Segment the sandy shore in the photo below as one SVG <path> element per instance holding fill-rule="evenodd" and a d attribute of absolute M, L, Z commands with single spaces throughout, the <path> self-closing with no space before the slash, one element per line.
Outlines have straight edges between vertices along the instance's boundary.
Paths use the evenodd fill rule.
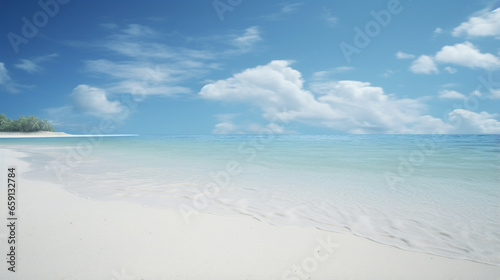
<path fill-rule="evenodd" d="M 63 132 L 56 132 L 41 131 L 37 132 L 0 132 L 0 138 L 39 138 L 62 137 L 82 137 L 93 136 L 91 137 L 100 136 L 106 136 L 110 137 L 115 136 L 137 136 L 134 134 L 123 134 L 101 135 L 80 135 L 70 134 Z"/>
<path fill-rule="evenodd" d="M 17 186 L 18 217 L 16 230 L 17 248 L 15 274 L 7 270 L 9 264 L 2 260 L 0 267 L 0 279 L 91 279 L 95 280 L 186 279 L 359 279 L 500 279 L 500 267 L 406 251 L 367 240 L 353 235 L 328 232 L 312 228 L 272 226 L 247 217 L 226 217 L 207 214 L 199 214 L 187 225 L 179 211 L 147 208 L 132 203 L 89 200 L 65 191 L 60 185 L 28 180 L 23 175 L 29 168 L 28 164 L 20 160 L 21 153 L 0 149 L 0 218 L 7 224 L 7 189 L 5 185 L 8 166 L 16 166 L 18 171 Z M 8 227 L 3 225 L 0 229 L 0 246 L 3 259 L 7 254 Z"/>

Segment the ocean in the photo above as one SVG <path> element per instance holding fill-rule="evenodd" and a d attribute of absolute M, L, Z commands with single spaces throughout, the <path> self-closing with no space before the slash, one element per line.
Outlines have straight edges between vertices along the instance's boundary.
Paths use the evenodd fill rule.
<path fill-rule="evenodd" d="M 177 136 L 145 135 L 134 137 L 108 137 L 0 139 L 0 148 L 17 150 L 26 153 L 26 159 L 36 168 L 22 175 L 29 179 L 49 181 L 63 185 L 66 190 L 90 199 L 130 201 L 149 207 L 176 209 L 185 223 L 196 223 L 197 213 L 204 212 L 222 215 L 246 215 L 270 224 L 312 227 L 338 232 L 347 232 L 399 248 L 453 258 L 500 265 L 500 142 L 500 135 L 334 135 L 324 136 L 302 135 L 226 135 L 181 135 Z"/>

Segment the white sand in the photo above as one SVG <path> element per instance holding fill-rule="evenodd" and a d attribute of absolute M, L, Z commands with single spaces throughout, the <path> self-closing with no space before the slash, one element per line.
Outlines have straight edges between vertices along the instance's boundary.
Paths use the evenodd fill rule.
<path fill-rule="evenodd" d="M 104 136 L 108 137 L 119 136 L 136 136 L 136 134 L 119 134 L 97 135 L 80 135 L 68 134 L 64 132 L 56 132 L 40 131 L 38 132 L 0 132 L 0 138 L 40 138 L 63 137 L 91 137 Z"/>
<path fill-rule="evenodd" d="M 18 199 L 19 203 L 17 273 L 8 272 L 5 260 L 0 263 L 0 279 L 83 279 L 87 280 L 200 279 L 373 279 L 500 279 L 500 267 L 461 260 L 456 260 L 420 253 L 405 251 L 348 234 L 333 233 L 311 228 L 272 226 L 247 217 L 225 217 L 201 213 L 189 224 L 185 223 L 180 213 L 174 210 L 154 209 L 126 202 L 110 202 L 89 200 L 67 192 L 58 185 L 27 180 L 21 172 L 28 170 L 27 164 L 19 160 L 21 154 L 0 149 L 0 217 L 6 224 L 6 170 L 8 165 L 15 165 L 19 171 Z M 2 256 L 6 256 L 6 226 L 1 226 L 0 231 L 0 247 Z M 301 267 L 303 277 L 291 272 L 292 265 L 305 266 L 308 273 Z M 329 240 L 339 246 L 323 246 Z"/>

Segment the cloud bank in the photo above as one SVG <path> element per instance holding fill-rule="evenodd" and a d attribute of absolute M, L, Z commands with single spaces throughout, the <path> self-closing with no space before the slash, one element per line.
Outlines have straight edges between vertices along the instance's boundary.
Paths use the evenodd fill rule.
<path fill-rule="evenodd" d="M 447 114 L 448 122 L 426 114 L 426 105 L 419 99 L 400 98 L 384 92 L 383 88 L 374 86 L 367 82 L 347 80 L 337 81 L 320 81 L 321 85 L 312 85 L 311 88 L 318 89 L 313 93 L 305 88 L 301 73 L 290 66 L 292 62 L 281 60 L 275 60 L 268 64 L 247 69 L 229 78 L 216 81 L 205 85 L 198 94 L 203 98 L 226 103 L 243 103 L 251 105 L 261 110 L 263 119 L 267 121 L 278 119 L 284 122 L 295 122 L 313 126 L 332 128 L 336 132 L 359 133 L 500 133 L 500 123 L 495 119 L 496 115 L 484 112 L 478 113 L 461 109 L 456 109 Z M 216 125 L 215 131 L 230 131 L 234 133 L 239 130 L 235 123 L 227 121 Z M 443 93 L 443 98 L 459 98 L 458 94 L 448 93 Z"/>

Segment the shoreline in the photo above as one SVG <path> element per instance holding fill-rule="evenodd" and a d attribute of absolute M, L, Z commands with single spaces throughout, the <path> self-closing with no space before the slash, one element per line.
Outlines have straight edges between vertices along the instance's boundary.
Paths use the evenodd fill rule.
<path fill-rule="evenodd" d="M 138 134 L 112 134 L 96 135 L 98 134 L 84 135 L 70 134 L 63 132 L 56 132 L 41 131 L 37 132 L 0 132 L 0 139 L 5 138 L 57 138 L 84 137 L 127 137 L 138 136 Z"/>
<path fill-rule="evenodd" d="M 399 249 L 347 233 L 337 233 L 295 226 L 273 226 L 246 216 L 231 217 L 202 213 L 195 216 L 190 224 L 185 223 L 180 212 L 176 210 L 149 208 L 131 202 L 111 201 L 100 201 L 84 198 L 64 190 L 62 185 L 24 179 L 23 173 L 35 167 L 22 160 L 24 153 L 0 148 L 1 162 L 0 180 L 6 181 L 6 167 L 15 166 L 18 170 L 18 205 L 19 227 L 17 233 L 19 243 L 18 252 L 18 270 L 14 275 L 7 270 L 7 263 L 0 264 L 0 278 L 19 279 L 237 279 L 306 279 L 302 275 L 309 275 L 311 279 L 499 279 L 500 267 L 470 261 L 453 259 Z M 0 218 L 7 222 L 7 191 L 1 191 L 0 196 Z M 7 227 L 0 227 L 0 242 L 6 243 Z M 1 245 L 3 255 L 7 255 L 6 246 Z"/>

